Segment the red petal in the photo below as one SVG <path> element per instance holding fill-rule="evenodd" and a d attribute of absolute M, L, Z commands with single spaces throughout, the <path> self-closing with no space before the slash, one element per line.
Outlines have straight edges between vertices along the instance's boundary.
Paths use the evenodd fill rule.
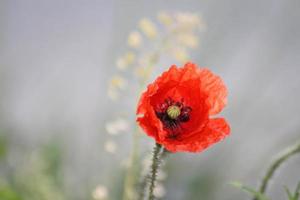
<path fill-rule="evenodd" d="M 139 102 L 137 112 L 138 116 L 137 121 L 138 123 L 141 127 L 147 134 L 148 135 L 152 137 L 157 141 L 159 141 L 161 136 L 159 136 L 165 134 L 162 123 L 160 121 L 156 116 L 152 107 L 150 104 L 150 100 L 147 92 L 144 92 Z"/>
<path fill-rule="evenodd" d="M 167 139 L 162 143 L 165 147 L 165 148 L 172 152 L 186 151 L 187 152 L 198 152 L 202 151 L 212 145 L 216 143 L 224 138 L 229 135 L 230 131 L 230 128 L 228 124 L 225 120 L 224 118 L 217 118 L 213 119 L 210 119 L 205 127 L 197 132 L 194 133 L 193 136 L 188 137 L 181 140 Z"/>
<path fill-rule="evenodd" d="M 201 92 L 205 92 L 206 93 L 208 97 L 206 101 L 210 108 L 209 114 L 212 115 L 217 114 L 224 108 L 227 103 L 227 89 L 225 85 L 220 77 L 214 74 L 209 70 L 204 68 L 197 68 L 197 65 L 196 65 L 192 63 L 188 63 L 183 67 L 188 68 L 196 68 L 195 70 L 197 71 L 200 77 L 201 81 Z"/>

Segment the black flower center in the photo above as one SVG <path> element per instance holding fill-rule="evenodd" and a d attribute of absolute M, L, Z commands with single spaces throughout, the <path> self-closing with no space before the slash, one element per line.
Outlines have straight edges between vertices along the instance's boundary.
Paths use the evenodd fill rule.
<path fill-rule="evenodd" d="M 163 124 L 166 129 L 168 129 L 172 136 L 176 136 L 178 132 L 178 131 L 181 127 L 181 123 L 189 122 L 190 118 L 190 113 L 192 110 L 192 108 L 184 104 L 183 99 L 180 101 L 175 101 L 170 98 L 168 98 L 164 100 L 165 101 L 156 107 L 155 111 L 156 115 L 160 120 Z"/>

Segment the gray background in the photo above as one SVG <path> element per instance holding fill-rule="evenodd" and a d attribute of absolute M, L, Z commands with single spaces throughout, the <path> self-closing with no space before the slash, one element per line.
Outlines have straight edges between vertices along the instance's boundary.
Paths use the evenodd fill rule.
<path fill-rule="evenodd" d="M 113 174 L 114 166 L 128 155 L 130 148 L 130 135 L 123 135 L 116 139 L 119 145 L 118 154 L 112 157 L 103 152 L 103 144 L 106 137 L 103 124 L 112 117 L 118 105 L 111 103 L 106 94 L 107 82 L 116 71 L 114 65 L 116 57 L 126 50 L 125 44 L 128 33 L 134 28 L 141 17 L 154 18 L 158 11 L 165 10 L 185 11 L 201 13 L 207 25 L 207 30 L 202 36 L 201 48 L 193 52 L 193 61 L 203 66 L 208 66 L 216 73 L 222 76 L 229 89 L 229 103 L 222 115 L 228 119 L 232 128 L 232 134 L 228 139 L 200 154 L 183 154 L 173 155 L 168 162 L 175 167 L 170 172 L 166 185 L 168 200 L 177 200 L 186 198 L 190 181 L 194 176 L 208 175 L 213 181 L 210 199 L 230 200 L 235 199 L 248 199 L 247 195 L 228 185 L 229 181 L 238 180 L 249 185 L 255 186 L 267 167 L 273 155 L 299 138 L 300 86 L 300 38 L 300 0 L 262 0 L 247 1 L 193 0 L 181 1 L 177 0 L 153 1 L 78 1 L 55 0 L 47 1 L 29 0 L 25 1 L 1 0 L 0 5 L 0 125 L 11 130 L 16 146 L 24 146 L 33 150 L 53 137 L 61 137 L 65 148 L 64 173 L 67 191 L 75 191 L 74 199 L 82 199 L 84 195 L 80 190 L 86 187 L 92 187 L 98 183 L 105 183 L 114 178 Z M 269 191 L 273 199 L 283 199 L 283 184 L 293 188 L 300 179 L 299 167 L 300 161 L 299 155 L 282 167 Z M 127 98 L 123 100 L 133 103 L 133 99 Z M 134 110 L 133 104 L 129 109 Z M 162 66 L 161 70 L 168 68 Z"/>

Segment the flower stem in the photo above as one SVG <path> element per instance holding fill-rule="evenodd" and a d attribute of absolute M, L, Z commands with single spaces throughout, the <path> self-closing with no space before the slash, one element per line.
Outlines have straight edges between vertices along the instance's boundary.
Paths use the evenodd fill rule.
<path fill-rule="evenodd" d="M 143 177 L 141 183 L 140 181 L 139 189 L 139 193 L 138 200 L 143 200 L 145 196 L 145 189 L 147 185 L 147 181 L 151 179 L 151 174 L 148 174 Z M 161 162 L 170 152 L 166 149 L 164 148 L 159 156 L 159 162 Z"/>
<path fill-rule="evenodd" d="M 300 141 L 295 145 L 293 146 L 288 148 L 275 159 L 268 169 L 266 174 L 262 180 L 259 190 L 260 193 L 264 194 L 268 186 L 268 184 L 270 180 L 273 176 L 275 171 L 279 168 L 280 165 L 292 156 L 298 153 L 300 153 Z M 257 198 L 252 199 L 255 200 L 257 200 Z"/>
<path fill-rule="evenodd" d="M 159 153 L 161 149 L 161 145 L 157 143 L 156 144 L 154 148 L 152 162 L 151 171 L 150 182 L 149 189 L 149 193 L 148 200 L 154 200 L 155 196 L 154 195 L 155 181 L 156 183 L 157 172 L 159 167 L 160 161 L 159 157 Z"/>

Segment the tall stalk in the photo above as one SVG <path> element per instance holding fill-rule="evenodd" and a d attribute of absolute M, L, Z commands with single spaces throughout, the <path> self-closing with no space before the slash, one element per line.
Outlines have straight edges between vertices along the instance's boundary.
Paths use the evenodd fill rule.
<path fill-rule="evenodd" d="M 161 149 L 161 145 L 157 143 L 156 144 L 154 148 L 152 162 L 151 169 L 150 182 L 149 189 L 149 193 L 148 200 L 154 200 L 155 196 L 154 195 L 155 181 L 156 183 L 157 174 L 159 167 L 160 162 L 159 155 Z"/>
<path fill-rule="evenodd" d="M 259 188 L 259 192 L 263 194 L 265 193 L 268 186 L 269 182 L 273 176 L 275 172 L 280 166 L 283 163 L 287 160 L 292 156 L 298 153 L 300 153 L 300 141 L 295 145 L 293 146 L 288 148 L 275 159 L 270 166 L 267 171 L 261 182 L 261 184 Z M 259 200 L 256 198 L 252 199 L 255 200 Z"/>

